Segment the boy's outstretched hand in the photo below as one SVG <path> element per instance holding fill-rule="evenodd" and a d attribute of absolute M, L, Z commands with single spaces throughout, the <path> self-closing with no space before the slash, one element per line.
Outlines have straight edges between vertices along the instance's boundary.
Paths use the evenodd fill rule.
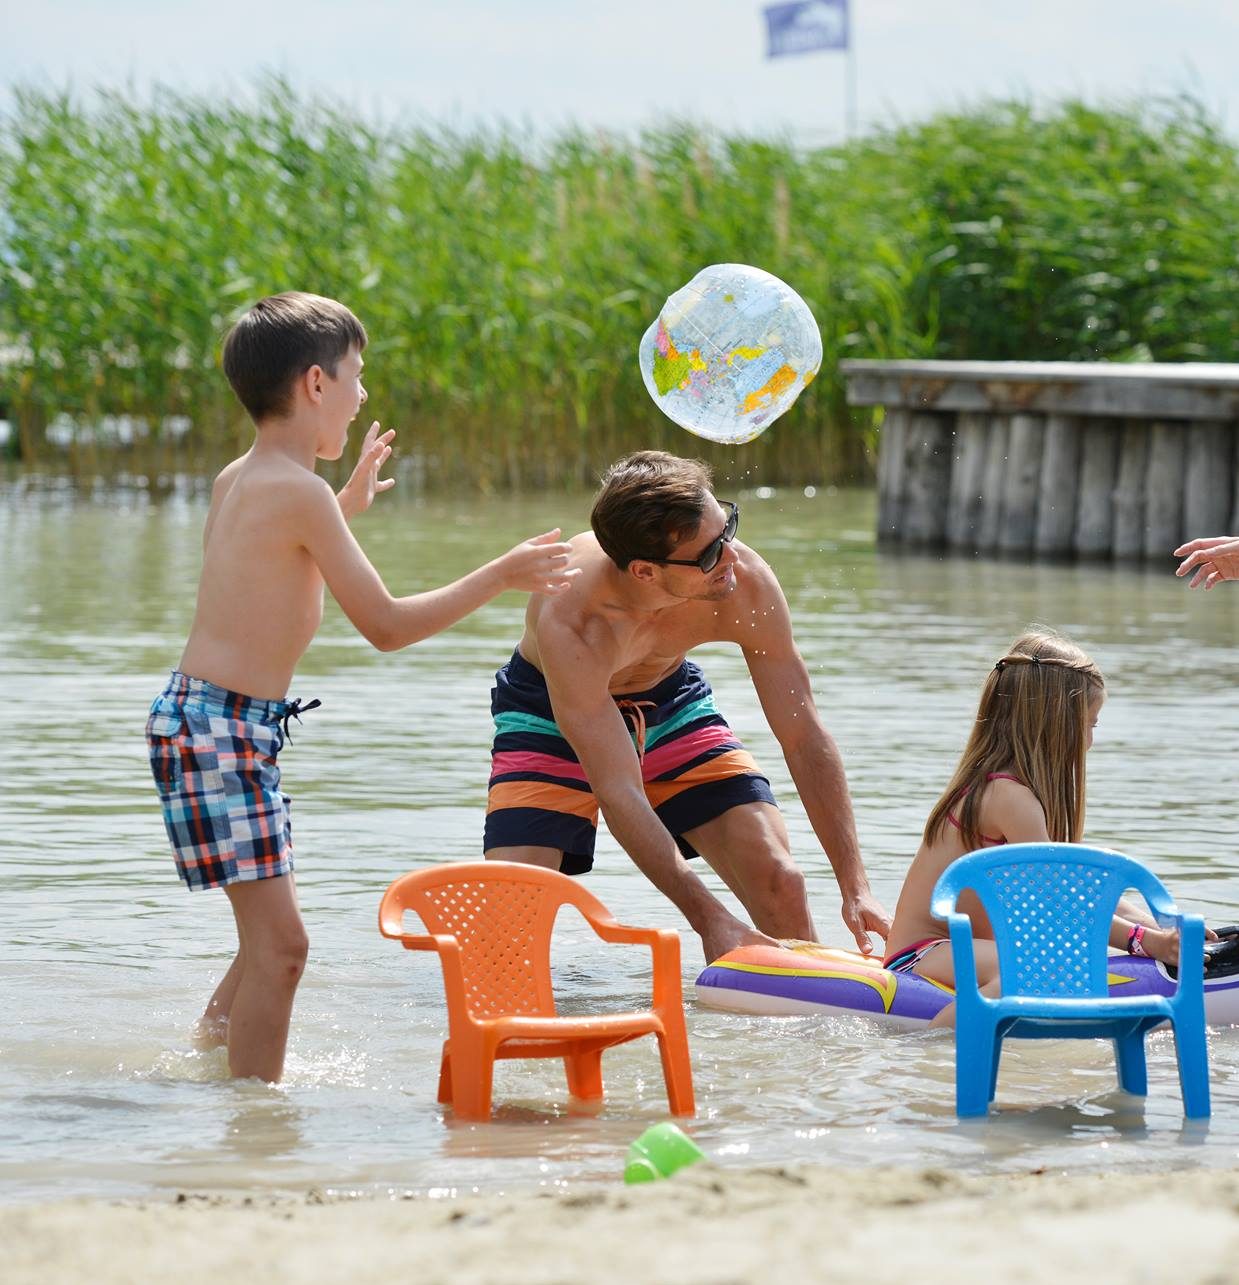
<path fill-rule="evenodd" d="M 374 421 L 364 437 L 358 461 L 350 477 L 336 497 L 347 521 L 369 509 L 376 494 L 387 490 L 396 484 L 394 478 L 379 480 L 379 472 L 392 454 L 391 444 L 396 430 L 390 429 L 380 434 L 379 421 Z"/>
<path fill-rule="evenodd" d="M 571 551 L 570 544 L 559 541 L 560 528 L 529 538 L 496 560 L 507 589 L 552 595 L 565 592 L 580 573 L 580 568 L 568 568 Z"/>

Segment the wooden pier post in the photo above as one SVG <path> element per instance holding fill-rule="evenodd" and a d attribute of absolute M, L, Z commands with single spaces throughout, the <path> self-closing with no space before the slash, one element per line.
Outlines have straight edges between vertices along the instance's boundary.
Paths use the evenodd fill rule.
<path fill-rule="evenodd" d="M 953 425 L 949 418 L 931 413 L 912 413 L 908 419 L 904 447 L 905 493 L 903 512 L 902 538 L 909 543 L 923 545 L 941 544 L 945 538 L 951 468 Z"/>
<path fill-rule="evenodd" d="M 1116 559 L 1140 558 L 1144 555 L 1146 496 L 1146 481 L 1149 462 L 1151 430 L 1147 422 L 1132 420 L 1124 424 L 1119 449 L 1118 475 L 1114 492 L 1114 520 L 1113 553 Z"/>
<path fill-rule="evenodd" d="M 1039 491 L 1040 500 L 1034 549 L 1039 556 L 1064 557 L 1073 552 L 1078 488 L 1081 429 L 1079 422 L 1071 417 L 1056 414 L 1047 416 Z"/>
<path fill-rule="evenodd" d="M 1007 452 L 1007 465 L 1003 481 L 1003 517 L 997 546 L 1002 552 L 1026 553 L 1032 550 L 1036 532 L 1040 482 L 1044 444 L 1045 422 L 1042 416 L 1023 414 L 1011 416 Z"/>
<path fill-rule="evenodd" d="M 1186 429 L 1180 424 L 1155 423 L 1151 426 L 1149 461 L 1146 475 L 1144 553 L 1146 558 L 1167 558 L 1183 539 L 1183 507 L 1186 464 Z"/>
<path fill-rule="evenodd" d="M 1181 538 L 1186 539 L 1202 533 L 1219 534 L 1226 532 L 1232 509 L 1234 434 L 1231 426 L 1224 423 L 1205 422 L 1190 424 L 1187 434 L 1187 454 L 1184 490 L 1184 515 L 1193 530 L 1183 529 Z"/>
<path fill-rule="evenodd" d="M 947 541 L 953 548 L 978 548 L 984 501 L 986 453 L 989 432 L 988 417 L 979 413 L 961 412 L 956 422 L 947 515 Z"/>
<path fill-rule="evenodd" d="M 905 441 L 908 413 L 900 406 L 887 409 L 881 430 L 882 438 L 878 469 L 878 539 L 899 538 L 902 528 L 902 506 L 904 479 Z"/>
<path fill-rule="evenodd" d="M 1120 425 L 1105 420 L 1089 427 L 1082 440 L 1077 518 L 1074 543 L 1076 552 L 1082 556 L 1095 558 L 1109 555 L 1113 547 L 1114 523 L 1114 494 L 1117 477 L 1120 440 Z"/>

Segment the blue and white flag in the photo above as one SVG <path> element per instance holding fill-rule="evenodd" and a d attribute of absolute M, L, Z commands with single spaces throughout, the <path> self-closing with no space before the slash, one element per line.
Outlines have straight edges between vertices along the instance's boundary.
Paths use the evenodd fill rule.
<path fill-rule="evenodd" d="M 767 56 L 771 58 L 820 50 L 847 50 L 849 43 L 848 0 L 796 0 L 796 2 L 773 5 L 764 9 L 768 27 L 768 45 Z"/>

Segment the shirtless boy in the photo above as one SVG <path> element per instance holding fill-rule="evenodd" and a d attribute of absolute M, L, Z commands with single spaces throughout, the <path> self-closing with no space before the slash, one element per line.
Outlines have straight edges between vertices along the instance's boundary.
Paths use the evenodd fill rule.
<path fill-rule="evenodd" d="M 366 333 L 352 312 L 334 300 L 297 292 L 264 298 L 240 319 L 225 339 L 223 363 L 228 380 L 257 427 L 254 445 L 216 478 L 205 527 L 203 563 L 193 624 L 178 668 L 153 706 L 146 730 L 151 764 L 179 873 L 190 889 L 222 887 L 232 905 L 239 948 L 197 1027 L 202 1044 L 226 1045 L 232 1075 L 280 1079 L 294 995 L 307 956 L 307 939 L 295 895 L 288 796 L 282 795 L 276 757 L 301 703 L 286 700 L 294 669 L 321 623 L 324 584 L 359 631 L 379 650 L 395 650 L 439 632 L 506 589 L 555 594 L 569 587 L 577 573 L 567 568 L 570 550 L 555 530 L 535 537 L 448 586 L 407 597 L 392 598 L 346 523 L 393 483 L 377 479 L 394 437 L 374 423 L 365 436 L 358 465 L 338 497 L 314 471 L 316 459 L 337 460 L 344 451 L 350 424 L 367 398 L 361 380 Z"/>
<path fill-rule="evenodd" d="M 592 531 L 573 537 L 571 567 L 581 573 L 572 595 L 530 599 L 523 638 L 498 676 L 492 702 L 496 725 L 484 845 L 487 858 L 529 862 L 575 874 L 591 868 L 598 814 L 644 874 L 684 913 L 711 961 L 737 946 L 781 938 L 815 939 L 803 876 L 791 858 L 787 832 L 767 780 L 718 712 L 708 682 L 685 654 L 702 643 L 725 640 L 740 645 L 765 714 L 840 886 L 844 921 L 864 951 L 872 950 L 868 932 L 888 933 L 889 917 L 871 894 L 859 851 L 841 756 L 815 709 L 808 673 L 793 638 L 787 603 L 772 569 L 751 549 L 734 539 L 740 518 L 736 505 L 715 499 L 706 465 L 660 452 L 638 452 L 609 468 L 591 514 Z M 746 908 L 759 932 L 730 914 L 685 860 L 701 854 Z"/>

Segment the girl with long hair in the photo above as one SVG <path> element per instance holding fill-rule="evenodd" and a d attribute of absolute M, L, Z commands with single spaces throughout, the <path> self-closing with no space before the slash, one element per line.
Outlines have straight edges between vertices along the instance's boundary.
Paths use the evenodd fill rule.
<path fill-rule="evenodd" d="M 970 738 L 951 780 L 929 816 L 919 850 L 909 870 L 898 901 L 884 965 L 895 972 L 908 971 L 952 987 L 955 975 L 945 925 L 930 914 L 931 893 L 940 875 L 957 857 L 981 848 L 1019 842 L 1080 842 L 1085 816 L 1085 761 L 1105 696 L 1105 681 L 1096 664 L 1074 643 L 1052 631 L 1034 627 L 1017 639 L 987 675 Z M 1110 945 L 1172 963 L 1178 962 L 1178 931 L 1159 928 L 1147 912 L 1123 899 L 1112 924 Z M 984 994 L 999 995 L 997 952 L 987 920 L 975 894 L 965 893 L 958 908 L 972 919 L 978 981 Z M 936 1021 L 953 1021 L 953 1004 Z"/>

